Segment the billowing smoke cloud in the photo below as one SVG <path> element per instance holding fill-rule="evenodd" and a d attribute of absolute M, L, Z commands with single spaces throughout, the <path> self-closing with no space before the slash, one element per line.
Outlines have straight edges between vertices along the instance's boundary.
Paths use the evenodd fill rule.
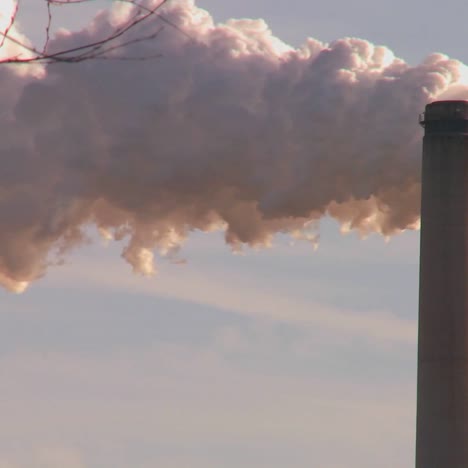
<path fill-rule="evenodd" d="M 465 94 L 465 66 L 440 54 L 432 55 L 416 67 L 395 58 L 391 51 L 358 39 L 340 39 L 328 45 L 310 38 L 297 50 L 276 39 L 262 20 L 232 20 L 216 26 L 208 13 L 197 8 L 191 0 L 170 1 L 163 14 L 184 32 L 167 27 L 154 42 L 135 44 L 129 51 L 115 50 L 115 54 L 153 55 L 162 52 L 161 59 L 136 62 L 90 61 L 79 64 L 56 64 L 29 75 L 7 66 L 0 69 L 0 284 L 11 290 L 22 290 L 72 247 L 84 241 L 87 226 L 96 225 L 105 237 L 127 241 L 122 255 L 138 273 L 152 274 L 154 249 L 166 255 L 177 249 L 192 230 L 224 229 L 227 242 L 234 248 L 268 244 L 277 232 L 311 240 L 310 227 L 326 214 L 335 218 L 346 228 L 389 235 L 418 226 L 419 214 L 421 131 L 417 124 L 417 114 L 427 102 L 450 92 Z M 87 29 L 75 34 L 61 32 L 50 47 L 79 44 L 104 35 L 111 25 L 125 17 L 124 9 L 100 14 Z"/>

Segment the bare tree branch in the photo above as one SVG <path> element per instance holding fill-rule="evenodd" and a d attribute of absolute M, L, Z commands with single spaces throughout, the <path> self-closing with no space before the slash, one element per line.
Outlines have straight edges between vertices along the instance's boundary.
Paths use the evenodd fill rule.
<path fill-rule="evenodd" d="M 154 30 L 141 35 L 135 34 L 126 41 L 123 37 L 131 31 L 133 32 L 151 17 L 157 17 L 166 24 L 180 31 L 177 26 L 161 15 L 158 11 L 168 0 L 161 0 L 156 6 L 148 7 L 142 4 L 137 0 L 113 0 L 135 6 L 135 11 L 127 22 L 119 26 L 100 39 L 77 46 L 63 49 L 55 52 L 49 52 L 49 46 L 51 39 L 51 30 L 53 18 L 53 7 L 61 7 L 92 2 L 94 0 L 45 0 L 47 12 L 47 21 L 44 27 L 45 33 L 45 38 L 42 50 L 30 45 L 20 38 L 12 35 L 12 29 L 18 16 L 20 0 L 18 0 L 5 31 L 0 31 L 1 40 L 0 45 L 0 50 L 7 41 L 23 49 L 24 54 L 20 53 L 0 59 L 0 64 L 57 63 L 76 63 L 92 59 L 121 60 L 143 60 L 160 57 L 160 54 L 137 56 L 114 55 L 110 53 L 138 43 L 154 40 L 160 33 L 163 27 L 159 26 Z"/>

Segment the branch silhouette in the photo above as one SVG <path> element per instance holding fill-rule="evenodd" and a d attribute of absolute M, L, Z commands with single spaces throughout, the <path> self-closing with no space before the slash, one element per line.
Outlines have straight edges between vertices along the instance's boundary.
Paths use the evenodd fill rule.
<path fill-rule="evenodd" d="M 0 49 L 8 42 L 13 43 L 25 52 L 10 56 L 0 58 L 0 64 L 57 63 L 76 63 L 91 60 L 145 60 L 160 57 L 160 54 L 138 56 L 128 55 L 115 55 L 110 53 L 119 49 L 123 49 L 135 44 L 153 40 L 158 36 L 163 28 L 162 24 L 139 35 L 137 29 L 150 19 L 156 17 L 166 24 L 179 30 L 179 28 L 163 16 L 159 11 L 168 0 L 162 0 L 154 6 L 146 6 L 137 0 L 113 0 L 113 2 L 126 3 L 133 7 L 134 11 L 126 22 L 116 27 L 100 39 L 69 48 L 65 48 L 54 52 L 49 51 L 54 13 L 55 8 L 61 8 L 79 4 L 90 3 L 96 0 L 44 0 L 47 13 L 47 21 L 44 26 L 45 38 L 42 48 L 29 45 L 23 38 L 13 35 L 13 29 L 21 7 L 21 0 L 17 0 L 8 23 L 4 30 L 0 32 Z"/>

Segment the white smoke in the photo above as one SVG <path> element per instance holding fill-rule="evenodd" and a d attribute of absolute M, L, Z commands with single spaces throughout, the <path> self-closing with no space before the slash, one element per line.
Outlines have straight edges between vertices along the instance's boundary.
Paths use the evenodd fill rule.
<path fill-rule="evenodd" d="M 68 250 L 86 240 L 86 227 L 95 224 L 107 239 L 128 239 L 122 255 L 138 273 L 153 274 L 153 250 L 169 255 L 181 245 L 192 230 L 225 229 L 227 242 L 234 248 L 267 244 L 280 232 L 311 239 L 310 227 L 326 214 L 335 218 L 347 229 L 388 235 L 419 226 L 421 128 L 417 126 L 417 115 L 428 102 L 453 91 L 465 97 L 466 66 L 437 53 L 417 66 L 409 66 L 387 49 L 359 39 L 347 38 L 326 44 L 310 38 L 297 50 L 275 38 L 263 20 L 232 20 L 216 26 L 210 15 L 188 0 L 170 1 L 163 15 L 185 33 L 167 26 L 153 43 L 140 43 L 116 54 L 142 56 L 162 53 L 161 59 L 136 62 L 98 61 L 50 66 L 39 76 L 20 76 L 15 69 L 0 67 L 0 161 L 0 284 L 11 290 L 22 290 Z M 102 37 L 113 21 L 124 20 L 125 10 L 100 13 L 88 28 L 77 33 L 61 33 L 51 44 L 52 50 Z"/>

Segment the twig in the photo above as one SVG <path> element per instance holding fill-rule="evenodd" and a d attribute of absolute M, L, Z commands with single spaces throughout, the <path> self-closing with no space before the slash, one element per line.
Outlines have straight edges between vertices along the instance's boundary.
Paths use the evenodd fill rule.
<path fill-rule="evenodd" d="M 64 6 L 89 2 L 94 0 L 45 0 L 47 7 L 47 23 L 45 27 L 45 40 L 42 50 L 29 45 L 9 33 L 16 19 L 19 7 L 19 0 L 18 0 L 9 25 L 5 31 L 0 31 L 1 45 L 7 40 L 28 52 L 30 56 L 22 57 L 20 53 L 0 60 L 0 64 L 11 63 L 25 64 L 29 63 L 40 62 L 48 64 L 53 63 L 76 63 L 91 59 L 128 60 L 142 60 L 159 57 L 159 54 L 138 57 L 108 56 L 112 52 L 141 42 L 153 40 L 159 35 L 163 28 L 161 27 L 149 34 L 115 43 L 117 39 L 121 38 L 130 31 L 135 29 L 152 16 L 157 17 L 170 26 L 187 35 L 174 24 L 162 16 L 158 11 L 168 0 L 163 0 L 156 6 L 149 8 L 135 0 L 114 0 L 130 4 L 135 7 L 136 11 L 128 21 L 116 28 L 109 34 L 101 39 L 52 53 L 47 52 L 51 37 L 51 28 L 53 17 L 52 6 Z"/>
<path fill-rule="evenodd" d="M 43 48 L 42 54 L 46 56 L 47 49 L 48 43 L 49 45 L 50 35 L 50 30 L 52 21 L 51 2 L 53 0 L 46 0 L 47 6 L 48 20 L 46 28 L 46 39 Z"/>
<path fill-rule="evenodd" d="M 2 38 L 0 44 L 0 49 L 4 45 L 6 37 L 7 37 L 10 30 L 13 26 L 19 9 L 20 0 L 17 0 L 17 2 L 11 16 L 10 21 L 5 30 L 2 34 Z"/>

